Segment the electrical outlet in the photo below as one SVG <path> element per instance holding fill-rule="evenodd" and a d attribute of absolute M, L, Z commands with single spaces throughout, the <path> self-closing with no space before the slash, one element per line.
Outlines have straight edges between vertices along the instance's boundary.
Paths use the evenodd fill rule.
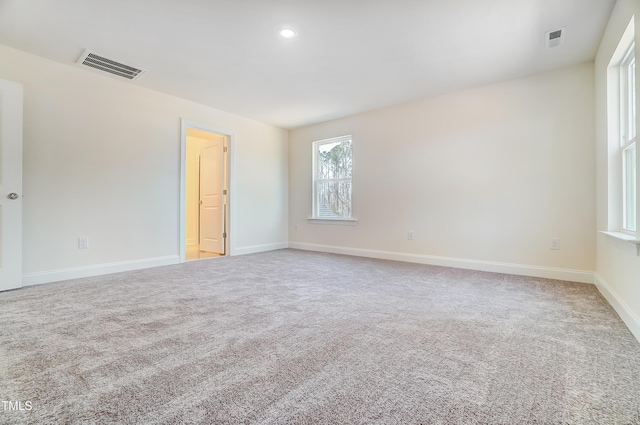
<path fill-rule="evenodd" d="M 560 239 L 558 238 L 552 238 L 551 240 L 550 249 L 553 250 L 559 250 L 560 248 Z"/>
<path fill-rule="evenodd" d="M 408 240 L 414 240 L 415 238 L 415 232 L 413 231 L 409 231 L 407 235 Z"/>
<path fill-rule="evenodd" d="M 88 249 L 89 247 L 89 242 L 88 237 L 79 237 L 78 240 L 78 248 L 81 249 Z"/>

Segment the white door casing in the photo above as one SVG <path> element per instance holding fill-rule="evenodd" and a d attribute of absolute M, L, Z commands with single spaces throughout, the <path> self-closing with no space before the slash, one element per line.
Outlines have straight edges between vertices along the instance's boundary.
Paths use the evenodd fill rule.
<path fill-rule="evenodd" d="M 200 158 L 200 251 L 225 254 L 225 246 L 223 234 L 224 230 L 224 197 L 223 193 L 224 187 L 224 137 L 219 137 L 212 141 L 207 141 L 202 144 Z"/>
<path fill-rule="evenodd" d="M 235 256 L 236 252 L 237 219 L 238 215 L 234 196 L 236 183 L 235 151 L 237 142 L 235 132 L 227 128 L 220 127 L 205 123 L 180 118 L 180 158 L 179 197 L 178 224 L 179 232 L 177 242 L 181 264 L 186 261 L 186 197 L 187 189 L 186 185 L 187 167 L 187 134 L 193 131 L 217 134 L 224 137 L 226 150 L 225 155 L 225 188 L 228 192 L 225 196 L 225 231 L 227 235 L 225 241 L 225 255 Z"/>
<path fill-rule="evenodd" d="M 22 286 L 22 139 L 23 89 L 21 84 L 0 79 L 0 291 L 18 288 Z"/>

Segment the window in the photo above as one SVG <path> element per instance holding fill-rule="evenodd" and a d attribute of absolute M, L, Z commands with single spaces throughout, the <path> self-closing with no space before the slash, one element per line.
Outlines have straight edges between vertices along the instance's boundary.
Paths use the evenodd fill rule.
<path fill-rule="evenodd" d="M 634 43 L 630 44 L 619 65 L 620 107 L 620 140 L 618 154 L 618 160 L 621 164 L 622 176 L 622 228 L 627 231 L 635 232 L 637 227 L 636 165 L 637 161 L 636 148 L 637 133 L 636 128 L 636 83 L 635 72 L 636 64 Z"/>
<path fill-rule="evenodd" d="M 350 135 L 313 142 L 313 219 L 352 219 L 352 139 Z"/>
<path fill-rule="evenodd" d="M 635 31 L 635 17 L 632 17 L 617 46 L 611 57 L 607 72 L 607 107 L 608 155 L 607 159 L 608 189 L 608 234 L 624 240 L 636 240 L 638 219 L 638 211 L 637 206 L 638 190 L 637 159 L 638 155 L 637 142 L 637 95 L 636 68 Z"/>

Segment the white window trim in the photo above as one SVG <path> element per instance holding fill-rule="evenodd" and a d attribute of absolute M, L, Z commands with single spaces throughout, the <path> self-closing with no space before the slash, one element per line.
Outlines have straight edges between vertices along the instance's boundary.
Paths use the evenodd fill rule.
<path fill-rule="evenodd" d="M 635 245 L 637 253 L 637 256 L 640 256 L 640 240 L 635 237 L 635 236 L 625 233 L 618 232 L 600 231 L 600 233 L 621 241 L 623 241 Z"/>
<path fill-rule="evenodd" d="M 631 112 L 635 112 L 636 106 L 631 103 L 633 98 L 630 94 L 630 78 L 629 67 L 631 63 L 635 63 L 635 42 L 633 40 L 625 46 L 625 53 L 618 65 L 620 74 L 619 78 L 620 94 L 620 107 L 619 111 L 620 121 L 620 140 L 617 154 L 621 172 L 622 180 L 622 203 L 621 207 L 622 217 L 621 231 L 634 236 L 637 231 L 637 192 L 634 196 L 634 201 L 636 204 L 636 211 L 634 219 L 635 229 L 628 227 L 629 219 L 627 215 L 627 206 L 629 201 L 627 198 L 627 187 L 628 183 L 627 174 L 627 160 L 628 151 L 636 146 L 637 134 L 636 116 Z"/>
<path fill-rule="evenodd" d="M 347 140 L 351 141 L 353 155 L 353 137 L 349 135 L 342 136 L 326 139 L 316 141 L 312 143 L 312 210 L 311 215 L 308 219 L 309 224 L 322 224 L 345 225 L 355 225 L 358 220 L 354 217 L 353 196 L 352 197 L 351 202 L 352 212 L 351 217 L 338 217 L 334 218 L 317 216 L 318 209 L 317 200 L 317 146 L 325 144 L 330 144 Z M 350 181 L 353 189 L 353 178 L 346 179 L 326 179 L 323 181 Z M 352 175 L 353 173 L 353 156 L 352 157 Z"/>
<path fill-rule="evenodd" d="M 637 186 L 636 182 L 635 207 L 635 229 L 627 228 L 629 219 L 627 215 L 627 203 L 628 201 L 627 196 L 628 192 L 627 187 L 628 183 L 627 174 L 627 155 L 629 155 L 628 150 L 635 148 L 636 161 L 636 181 L 637 179 L 637 145 L 635 137 L 633 141 L 626 146 L 620 149 L 620 160 L 622 163 L 622 205 L 621 207 L 623 216 L 622 217 L 622 231 L 629 234 L 634 235 L 637 233 L 638 223 L 637 215 L 638 217 Z"/>
<path fill-rule="evenodd" d="M 358 220 L 354 218 L 316 218 L 310 217 L 307 219 L 310 224 L 328 224 L 339 225 L 352 226 L 356 224 Z"/>

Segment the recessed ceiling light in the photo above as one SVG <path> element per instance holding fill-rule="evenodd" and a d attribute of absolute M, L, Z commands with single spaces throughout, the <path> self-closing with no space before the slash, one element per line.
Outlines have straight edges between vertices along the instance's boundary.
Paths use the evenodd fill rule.
<path fill-rule="evenodd" d="M 283 38 L 290 39 L 294 38 L 297 36 L 297 32 L 291 28 L 283 28 L 280 30 L 280 34 Z"/>

